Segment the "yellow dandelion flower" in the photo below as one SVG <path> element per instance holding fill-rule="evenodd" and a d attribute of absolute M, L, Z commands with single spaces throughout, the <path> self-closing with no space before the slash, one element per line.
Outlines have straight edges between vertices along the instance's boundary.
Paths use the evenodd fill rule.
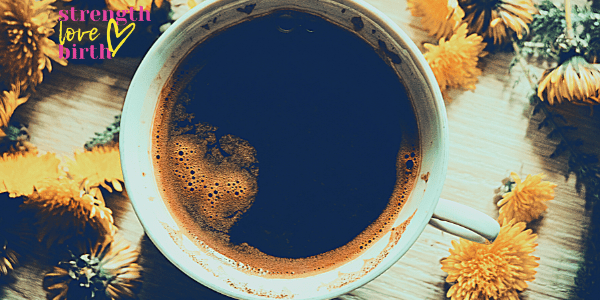
<path fill-rule="evenodd" d="M 150 11 L 152 7 L 153 0 L 105 0 L 108 9 L 113 10 L 129 10 L 129 8 L 133 8 L 134 10 L 139 11 L 141 6 L 145 10 Z M 159 7 L 162 5 L 163 0 L 156 0 L 156 6 Z"/>
<path fill-rule="evenodd" d="M 94 148 L 88 151 L 75 153 L 75 160 L 67 160 L 68 173 L 75 178 L 88 179 L 91 186 L 96 186 L 101 185 L 112 193 L 112 188 L 105 183 L 108 182 L 119 192 L 123 190 L 121 183 L 124 181 L 121 169 L 119 149 L 118 145 L 106 147 L 102 146 Z"/>
<path fill-rule="evenodd" d="M 483 50 L 486 45 L 481 37 L 475 34 L 467 35 L 467 24 L 461 24 L 449 40 L 443 38 L 439 40 L 439 45 L 425 44 L 424 46 L 427 51 L 424 55 L 430 66 L 434 74 L 443 93 L 449 88 L 456 88 L 475 89 L 475 85 L 478 81 L 477 77 L 481 75 L 481 71 L 477 66 L 478 58 L 487 54 Z"/>
<path fill-rule="evenodd" d="M 13 83 L 11 91 L 4 91 L 0 96 L 0 138 L 6 135 L 3 129 L 7 126 L 12 115 L 17 107 L 22 104 L 28 100 L 29 96 L 24 97 L 20 97 L 20 85 L 14 85 Z"/>
<path fill-rule="evenodd" d="M 16 82 L 21 82 L 27 87 L 36 85 L 42 82 L 44 69 L 52 70 L 51 59 L 62 65 L 66 65 L 68 60 L 60 58 L 58 45 L 48 38 L 55 33 L 53 27 L 57 24 L 59 15 L 54 11 L 55 7 L 49 5 L 56 0 L 25 0 L 15 1 L 1 0 L 0 5 L 0 72 L 3 77 L 12 79 Z"/>
<path fill-rule="evenodd" d="M 89 188 L 73 180 L 64 177 L 46 181 L 30 196 L 24 202 L 24 208 L 36 208 L 37 225 L 41 226 L 37 237 L 40 241 L 47 237 L 47 247 L 56 242 L 60 244 L 69 238 L 82 236 L 95 237 L 99 239 L 112 237 L 116 231 L 111 210 L 106 207 L 100 190 L 96 188 Z"/>
<path fill-rule="evenodd" d="M 421 24 L 428 34 L 437 38 L 448 37 L 452 34 L 455 28 L 461 23 L 464 13 L 458 4 L 458 0 L 435 0 L 431 1 L 421 0 L 407 0 L 407 6 L 413 16 L 421 17 Z"/>
<path fill-rule="evenodd" d="M 484 39 L 493 38 L 493 44 L 502 44 L 510 40 L 510 35 L 513 31 L 520 38 L 530 30 L 528 26 L 533 20 L 533 14 L 537 14 L 537 10 L 531 0 L 459 0 L 459 4 L 464 11 L 465 15 L 464 21 L 469 24 L 469 32 L 478 34 L 484 37 Z"/>
<path fill-rule="evenodd" d="M 529 174 L 523 182 L 516 173 L 512 172 L 511 176 L 516 184 L 509 193 L 504 194 L 502 199 L 496 204 L 500 207 L 499 214 L 499 219 L 515 219 L 516 222 L 530 222 L 539 217 L 541 213 L 547 209 L 545 202 L 554 199 L 554 189 L 557 185 L 548 181 L 541 181 L 546 176 L 542 173 L 533 176 Z"/>
<path fill-rule="evenodd" d="M 56 178 L 60 174 L 58 166 L 61 161 L 52 153 L 48 153 L 44 155 L 40 155 L 34 152 L 20 152 L 12 154 L 4 153 L 0 159 L 0 193 L 8 192 L 10 197 L 27 196 L 33 194 L 34 188 L 39 186 L 44 179 L 49 178 Z"/>
<path fill-rule="evenodd" d="M 541 77 L 538 88 L 538 98 L 548 101 L 549 104 L 568 102 L 581 105 L 593 105 L 600 104 L 600 68 L 594 64 L 589 64 L 582 56 L 576 55 L 564 61 L 561 65 L 556 68 L 546 70 Z"/>
<path fill-rule="evenodd" d="M 43 287 L 49 294 L 49 299 L 59 300 L 74 299 L 91 299 L 96 298 L 119 299 L 135 297 L 134 290 L 140 280 L 142 268 L 137 262 L 139 251 L 133 248 L 124 240 L 106 241 L 95 246 L 80 246 L 76 252 L 71 254 L 71 260 L 61 262 L 50 272 L 45 275 Z"/>
<path fill-rule="evenodd" d="M 530 229 L 525 230 L 526 226 L 523 222 L 515 224 L 514 220 L 509 222 L 504 221 L 497 238 L 493 243 L 481 244 L 469 241 L 461 238 L 460 242 L 452 241 L 453 249 L 450 249 L 450 256 L 442 260 L 442 270 L 448 273 L 446 281 L 450 283 L 455 282 L 446 295 L 453 300 L 472 299 L 506 299 L 515 300 L 519 299 L 517 292 L 522 291 L 528 286 L 527 281 L 534 281 L 536 272 L 535 268 L 540 265 L 536 261 L 540 259 L 532 255 L 538 243 L 534 243 L 538 236 L 532 233 Z"/>

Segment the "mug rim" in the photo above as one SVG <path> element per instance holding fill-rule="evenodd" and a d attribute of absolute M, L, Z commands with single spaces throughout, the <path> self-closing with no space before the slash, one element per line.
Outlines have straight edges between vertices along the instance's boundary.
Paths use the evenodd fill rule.
<path fill-rule="evenodd" d="M 146 141 L 138 141 L 135 137 L 151 128 L 154 117 L 143 119 L 142 114 L 148 111 L 148 94 L 155 92 L 149 89 L 155 80 L 168 80 L 160 77 L 165 65 L 157 65 L 154 58 L 159 57 L 165 61 L 172 59 L 171 53 L 178 45 L 173 44 L 178 38 L 186 34 L 190 26 L 199 25 L 197 19 L 205 13 L 221 9 L 226 5 L 244 3 L 275 2 L 271 0 L 212 0 L 203 2 L 187 13 L 171 26 L 155 43 L 142 61 L 131 82 L 123 110 L 120 140 L 121 162 L 126 187 L 131 191 L 137 191 L 129 194 L 135 212 L 146 233 L 162 254 L 172 263 L 189 276 L 204 285 L 223 294 L 240 299 L 263 299 L 263 297 L 240 292 L 235 289 L 228 289 L 196 273 L 186 264 L 190 259 L 182 259 L 180 247 L 165 239 L 164 231 L 156 230 L 160 225 L 152 217 L 155 213 L 147 210 L 144 206 L 153 197 L 152 188 L 139 182 L 140 176 L 147 168 L 145 160 L 151 160 L 150 139 L 150 131 L 146 136 Z M 394 252 L 386 257 L 373 269 L 359 279 L 334 290 L 316 296 L 302 299 L 324 299 L 344 294 L 369 282 L 387 270 L 407 252 L 421 234 L 430 219 L 437 204 L 446 174 L 448 159 L 448 130 L 446 114 L 442 96 L 432 71 L 417 47 L 395 22 L 372 6 L 362 0 L 328 0 L 336 3 L 347 6 L 359 11 L 384 28 L 387 34 L 400 45 L 399 54 L 409 58 L 414 69 L 410 75 L 421 77 L 422 85 L 432 100 L 421 104 L 412 99 L 415 110 L 421 110 L 421 115 L 417 111 L 417 116 L 428 116 L 424 119 L 417 117 L 420 135 L 423 127 L 432 127 L 436 130 L 431 137 L 420 137 L 423 164 L 432 164 L 427 170 L 431 170 L 435 184 L 423 183 L 416 177 L 423 190 L 412 218 L 415 222 L 411 221 L 402 237 L 402 244 L 393 247 Z M 432 145 L 423 145 L 424 140 Z M 424 161 L 431 156 L 435 159 Z M 411 193 L 411 198 L 419 196 Z M 320 2 L 314 0 L 304 2 Z M 415 187 L 414 192 L 420 188 Z M 151 111 L 156 112 L 156 107 Z"/>

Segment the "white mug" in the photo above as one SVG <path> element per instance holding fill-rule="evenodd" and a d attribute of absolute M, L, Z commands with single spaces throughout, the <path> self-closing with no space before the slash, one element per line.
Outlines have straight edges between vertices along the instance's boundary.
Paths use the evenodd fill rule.
<path fill-rule="evenodd" d="M 439 198 L 445 178 L 448 160 L 448 128 L 444 102 L 433 74 L 419 50 L 407 35 L 390 19 L 370 5 L 360 0 L 214 0 L 203 2 L 174 23 L 158 40 L 146 55 L 135 74 L 128 91 L 121 120 L 120 146 L 122 167 L 126 185 L 134 208 L 147 234 L 163 254 L 182 271 L 200 283 L 230 297 L 241 299 L 329 299 L 351 291 L 371 281 L 390 267 L 404 255 L 417 239 L 428 223 L 445 231 L 478 242 L 493 241 L 499 232 L 498 222 L 477 210 Z M 415 111 L 420 133 L 421 153 L 421 165 L 415 186 L 393 226 L 397 228 L 407 225 L 401 235 L 389 232 L 358 257 L 331 270 L 301 278 L 275 279 L 245 272 L 238 267 L 235 262 L 200 242 L 193 242 L 176 223 L 161 198 L 154 175 L 151 153 L 152 124 L 162 88 L 185 55 L 212 32 L 224 29 L 257 15 L 263 15 L 281 9 L 300 10 L 320 17 L 354 32 L 381 52 L 404 81 Z M 219 16 L 219 22 L 211 24 L 211 31 L 201 28 L 212 20 Z M 362 30 L 355 31 L 357 17 L 361 19 Z"/>

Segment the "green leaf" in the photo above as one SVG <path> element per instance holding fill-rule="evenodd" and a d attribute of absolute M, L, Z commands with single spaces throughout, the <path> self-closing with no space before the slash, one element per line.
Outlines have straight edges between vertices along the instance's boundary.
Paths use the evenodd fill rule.
<path fill-rule="evenodd" d="M 547 138 L 552 140 L 555 139 L 560 138 L 560 133 L 561 135 L 560 129 L 561 129 L 560 127 L 552 130 L 547 134 Z"/>
<path fill-rule="evenodd" d="M 564 153 L 568 150 L 568 145 L 563 141 L 561 141 L 557 146 L 554 151 L 550 156 L 550 158 L 555 158 L 563 154 Z"/>
<path fill-rule="evenodd" d="M 120 121 L 121 115 L 115 116 L 115 121 L 111 125 L 107 127 L 105 131 L 101 133 L 95 133 L 95 136 L 89 141 L 85 143 L 84 147 L 87 151 L 97 146 L 104 145 L 114 142 L 118 142 L 118 135 L 120 131 Z"/>
<path fill-rule="evenodd" d="M 562 121 L 564 125 L 566 122 L 567 124 L 567 121 L 563 115 L 559 114 L 553 114 L 553 117 L 558 119 Z"/>
<path fill-rule="evenodd" d="M 540 130 L 545 127 L 548 127 L 550 122 L 550 119 L 547 115 L 540 123 L 538 126 L 538 130 Z"/>
<path fill-rule="evenodd" d="M 539 105 L 535 105 L 532 112 L 532 116 L 535 115 L 540 112 L 540 107 Z"/>

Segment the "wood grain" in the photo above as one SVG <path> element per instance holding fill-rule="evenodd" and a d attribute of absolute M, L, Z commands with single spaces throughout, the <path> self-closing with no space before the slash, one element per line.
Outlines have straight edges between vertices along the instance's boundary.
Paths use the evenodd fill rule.
<path fill-rule="evenodd" d="M 575 192 L 575 178 L 565 179 L 566 162 L 564 158 L 548 159 L 557 141 L 546 140 L 544 131 L 537 131 L 539 117 L 530 118 L 530 109 L 527 97 L 530 89 L 519 68 L 508 71 L 512 55 L 508 53 L 495 53 L 482 59 L 483 72 L 475 91 L 451 91 L 453 101 L 447 104 L 450 133 L 450 161 L 442 197 L 476 208 L 494 217 L 499 216 L 493 197 L 502 180 L 512 171 L 524 176 L 544 172 L 549 180 L 557 183 L 556 196 L 541 220 L 534 222 L 532 226 L 539 236 L 535 255 L 540 257 L 536 278 L 521 295 L 521 299 L 571 299 L 578 265 L 582 260 L 583 236 L 589 222 L 583 199 Z M 17 109 L 14 118 L 30 127 L 31 141 L 42 150 L 67 155 L 82 149 L 84 143 L 96 132 L 100 132 L 113 121 L 113 117 L 120 113 L 129 83 L 141 58 L 115 58 L 91 65 L 71 63 L 68 67 L 57 66 L 53 72 L 47 75 L 34 97 Z M 450 285 L 445 282 L 445 274 L 440 268 L 440 260 L 448 255 L 451 241 L 458 239 L 428 226 L 409 252 L 386 272 L 368 284 L 339 298 L 345 300 L 376 299 L 446 299 L 445 294 Z M 113 210 L 119 233 L 141 249 L 141 264 L 144 268 L 144 282 L 138 294 L 140 299 L 229 299 L 191 280 L 167 260 L 144 234 L 126 194 L 105 195 L 107 206 Z M 56 261 L 56 255 L 42 248 L 33 248 L 22 254 L 20 266 L 11 276 L 0 278 L 0 299 L 44 299 L 45 294 L 41 287 L 43 275 Z M 421 46 L 423 42 L 433 42 L 420 27 L 419 21 L 410 15 L 403 0 L 368 0 L 370 4 L 384 12 Z M 600 150 L 600 121 L 597 113 L 590 116 L 589 108 L 565 107 L 560 110 L 580 129 L 576 134 L 585 141 L 589 150 Z M 520 83 L 513 87 L 515 81 L 520 78 Z"/>

